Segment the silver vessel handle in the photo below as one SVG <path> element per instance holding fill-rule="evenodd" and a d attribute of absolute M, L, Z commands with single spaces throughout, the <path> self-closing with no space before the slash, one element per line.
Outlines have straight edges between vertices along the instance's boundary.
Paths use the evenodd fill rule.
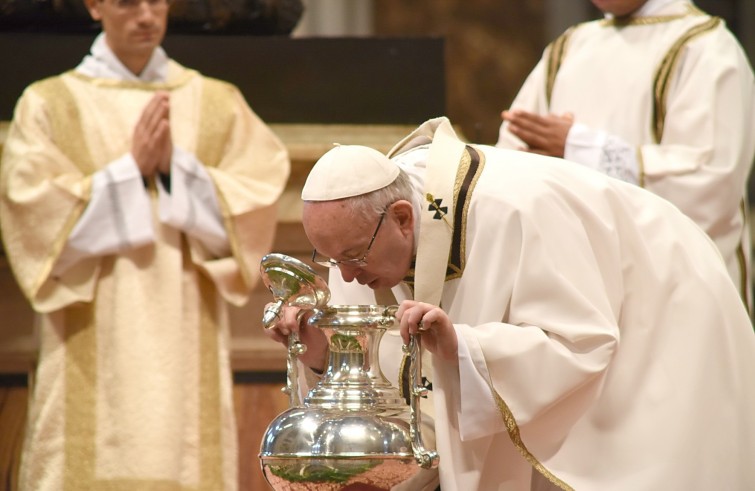
<path fill-rule="evenodd" d="M 299 371 L 298 366 L 298 357 L 307 351 L 307 346 L 300 341 L 298 332 L 291 332 L 288 337 L 287 364 L 287 374 L 286 387 L 283 388 L 283 392 L 289 395 L 289 407 L 298 407 L 302 405 L 302 401 L 299 393 L 298 380 Z M 300 320 L 305 311 L 301 311 L 297 313 L 297 321 L 301 321 Z"/>
<path fill-rule="evenodd" d="M 265 329 L 271 329 L 276 321 L 280 318 L 280 311 L 283 306 L 284 302 L 283 300 L 278 300 L 274 303 L 269 305 L 265 310 L 263 314 L 262 324 Z"/>
<path fill-rule="evenodd" d="M 410 422 L 410 435 L 412 439 L 412 443 L 414 456 L 419 466 L 425 469 L 430 469 L 438 466 L 439 457 L 436 451 L 426 449 L 423 442 L 421 431 L 421 421 L 420 398 L 426 394 L 428 389 L 422 385 L 421 376 L 422 365 L 421 358 L 421 348 L 420 335 L 410 335 L 409 344 L 403 346 L 404 351 L 410 356 L 410 382 L 411 386 L 410 407 L 411 411 Z"/>

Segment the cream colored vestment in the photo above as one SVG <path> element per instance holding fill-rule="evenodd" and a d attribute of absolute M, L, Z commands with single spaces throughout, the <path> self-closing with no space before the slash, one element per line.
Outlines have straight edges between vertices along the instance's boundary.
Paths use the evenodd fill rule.
<path fill-rule="evenodd" d="M 669 203 L 640 188 L 557 159 L 483 146 L 468 146 L 457 139 L 445 117 L 427 122 L 392 152 L 403 152 L 415 135 L 432 136 L 423 200 L 429 191 L 453 217 L 453 229 L 441 220 L 422 221 L 418 250 L 422 250 L 427 226 L 452 234 L 451 249 L 434 252 L 431 262 L 417 258 L 412 291 L 435 291 L 417 285 L 429 277 L 422 268 L 446 269 L 440 304 L 453 321 L 459 341 L 459 368 L 434 359 L 432 365 L 435 435 L 440 461 L 440 481 L 443 491 L 512 491 L 536 489 L 625 490 L 755 489 L 755 385 L 755 337 L 747 313 L 710 238 Z M 366 286 L 344 283 L 336 269 L 329 279 L 333 304 L 371 303 L 375 297 Z M 395 366 L 402 355 L 399 342 L 382 343 L 381 364 L 389 378 L 398 384 Z M 444 177 L 454 187 L 454 196 L 442 195 L 431 187 Z M 399 300 L 411 293 L 403 283 L 393 289 Z M 435 216 L 437 209 L 426 202 L 421 213 Z M 457 152 L 432 152 L 438 143 Z M 460 153 L 460 161 L 447 161 Z"/>
<path fill-rule="evenodd" d="M 41 346 L 21 472 L 22 488 L 32 490 L 229 490 L 237 488 L 237 438 L 233 413 L 226 302 L 243 305 L 258 277 L 258 262 L 272 244 L 276 215 L 274 206 L 288 176 L 289 162 L 285 148 L 271 130 L 251 111 L 236 86 L 202 76 L 170 60 L 165 84 L 93 78 L 72 71 L 31 85 L 19 99 L 0 168 L 0 217 L 7 256 L 22 290 L 41 317 Z M 143 107 L 158 89 L 170 92 L 173 145 L 200 160 L 213 184 L 230 253 L 218 258 L 199 239 L 161 221 L 158 215 L 158 188 L 153 180 L 146 180 L 144 188 L 152 214 L 154 241 L 116 253 L 82 259 L 59 274 L 51 274 L 71 232 L 89 203 L 92 175 L 130 151 L 131 133 Z M 127 213 L 128 203 L 117 205 Z"/>
<path fill-rule="evenodd" d="M 547 48 L 541 60 L 527 79 L 511 107 L 541 114 L 573 114 L 575 122 L 603 133 L 604 139 L 615 136 L 624 140 L 636 155 L 638 180 L 641 186 L 673 203 L 709 234 L 721 251 L 732 279 L 749 302 L 750 296 L 750 241 L 746 213 L 746 184 L 755 156 L 755 89 L 752 69 L 742 48 L 721 20 L 703 14 L 687 0 L 667 2 L 651 0 L 642 11 L 647 13 L 622 24 L 606 19 L 580 24 L 570 29 Z M 565 156 L 587 165 L 582 159 L 609 159 L 621 157 L 610 153 L 620 151 L 615 146 L 585 143 L 570 132 Z M 503 123 L 497 147 L 518 148 L 522 144 Z"/>

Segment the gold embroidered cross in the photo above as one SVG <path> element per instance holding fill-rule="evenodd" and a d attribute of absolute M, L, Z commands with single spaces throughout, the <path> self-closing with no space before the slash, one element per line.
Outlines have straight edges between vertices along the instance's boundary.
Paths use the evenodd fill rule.
<path fill-rule="evenodd" d="M 441 206 L 442 202 L 442 198 L 440 199 L 435 199 L 431 193 L 426 193 L 426 199 L 429 204 L 428 211 L 436 211 L 432 219 L 441 219 L 451 228 L 452 228 L 451 224 L 447 221 L 446 215 L 449 208 L 445 206 Z"/>

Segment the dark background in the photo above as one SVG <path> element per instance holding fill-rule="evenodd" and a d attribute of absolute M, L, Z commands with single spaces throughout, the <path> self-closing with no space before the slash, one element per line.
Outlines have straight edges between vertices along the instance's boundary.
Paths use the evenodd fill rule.
<path fill-rule="evenodd" d="M 169 34 L 163 45 L 170 56 L 178 61 L 207 75 L 231 81 L 241 89 L 250 104 L 261 118 L 270 123 L 418 124 L 432 116 L 445 114 L 444 43 L 441 38 L 293 38 L 285 36 L 205 35 Z M 0 120 L 10 120 L 15 103 L 25 86 L 36 80 L 74 68 L 88 51 L 96 32 L 59 33 L 0 31 L 0 57 L 3 74 L 0 92 Z M 433 80 L 420 91 L 408 84 L 409 80 Z"/>

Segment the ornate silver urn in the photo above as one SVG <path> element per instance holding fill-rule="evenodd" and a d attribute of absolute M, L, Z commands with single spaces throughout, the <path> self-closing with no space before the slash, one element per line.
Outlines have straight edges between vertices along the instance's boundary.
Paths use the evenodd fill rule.
<path fill-rule="evenodd" d="M 432 468 L 438 465 L 438 453 L 424 448 L 420 428 L 419 398 L 427 391 L 422 385 L 419 338 L 413 336 L 404 349 L 408 356 L 411 392 L 408 396 L 409 404 L 381 372 L 378 354 L 379 342 L 386 330 L 397 327 L 395 316 L 397 306 L 361 305 L 326 306 L 330 296 L 327 284 L 307 265 L 294 258 L 279 254 L 268 254 L 261 261 L 262 278 L 276 300 L 264 313 L 263 322 L 266 328 L 272 326 L 284 304 L 314 311 L 307 322 L 323 331 L 329 342 L 328 363 L 321 380 L 300 401 L 297 365 L 297 358 L 306 348 L 293 333 L 288 339 L 287 391 L 291 406 L 271 422 L 263 437 L 260 454 L 261 467 L 267 481 L 274 490 L 322 490 L 335 491 L 364 488 L 386 490 L 411 478 L 422 468 Z"/>

